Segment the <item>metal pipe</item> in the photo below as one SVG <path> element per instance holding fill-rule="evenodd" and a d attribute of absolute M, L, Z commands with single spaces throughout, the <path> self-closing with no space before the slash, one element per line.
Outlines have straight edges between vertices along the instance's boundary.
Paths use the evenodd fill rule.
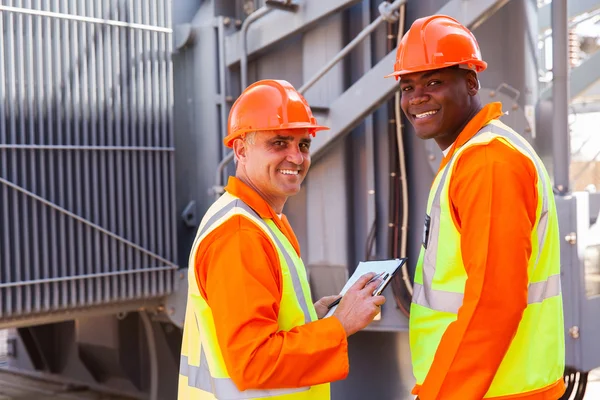
<path fill-rule="evenodd" d="M 153 146 L 160 146 L 165 144 L 164 132 L 162 129 L 162 118 L 161 108 L 163 87 L 161 86 L 160 71 L 160 64 L 159 55 L 161 51 L 160 42 L 161 37 L 166 36 L 152 33 L 151 47 L 153 56 L 152 61 L 152 86 L 153 90 L 152 125 L 154 133 L 154 137 Z M 154 169 L 155 191 L 155 206 L 154 210 L 156 215 L 155 224 L 156 246 L 153 250 L 158 254 L 165 256 L 165 230 L 162 215 L 167 205 L 164 201 L 165 195 L 168 191 L 165 187 L 166 182 L 162 178 L 164 173 L 163 158 L 162 154 L 153 155 L 155 163 Z M 160 2 L 158 0 L 149 10 L 149 21 L 152 25 L 159 26 L 158 19 L 158 12 L 157 7 Z M 164 276 L 161 274 L 158 279 L 152 281 L 155 290 L 153 294 L 164 293 Z M 117 221 L 122 221 L 122 216 L 118 216 Z"/>
<path fill-rule="evenodd" d="M 140 314 L 141 320 L 144 327 L 148 347 L 150 370 L 150 385 L 149 400 L 158 400 L 158 382 L 159 378 L 158 357 L 157 344 L 151 321 L 146 311 L 141 309 Z"/>
<path fill-rule="evenodd" d="M 16 15 L 16 47 L 17 51 L 15 55 L 14 61 L 16 65 L 16 100 L 18 112 L 15 128 L 12 132 L 13 142 L 16 143 L 23 140 L 21 136 L 25 131 L 25 109 L 26 105 L 25 94 L 25 86 L 24 59 L 22 55 L 24 54 L 23 15 Z M 24 202 L 20 202 L 23 197 L 14 192 L 14 206 L 13 213 L 14 229 L 12 239 L 15 243 L 15 277 L 17 281 L 24 280 L 25 269 L 29 267 L 23 260 L 24 257 L 20 251 L 22 247 L 24 222 L 27 221 L 27 209 Z M 23 152 L 17 152 L 13 156 L 13 160 L 12 180 L 22 185 L 25 180 L 24 177 L 19 177 L 18 171 L 26 171 L 25 158 Z M 17 313 L 23 312 L 23 296 L 28 303 L 30 294 L 22 291 L 17 291 Z M 21 1 L 17 0 L 17 4 L 20 5 Z"/>
<path fill-rule="evenodd" d="M 144 247 L 149 248 L 156 252 L 156 221 L 155 214 L 156 206 L 155 181 L 152 176 L 157 164 L 148 154 L 144 154 L 142 157 L 145 167 L 142 175 L 144 179 L 144 193 L 148 193 L 147 199 L 142 203 L 143 220 L 145 218 L 148 229 L 145 232 Z M 144 117 L 144 136 L 146 145 L 153 143 L 153 132 L 154 116 L 157 114 L 153 112 L 154 100 L 152 84 L 153 83 L 152 58 L 146 58 L 142 63 L 143 69 Z M 144 274 L 144 296 L 148 297 L 155 294 L 154 290 L 156 279 L 152 279 L 150 274 Z M 150 32 L 146 31 L 142 35 L 142 48 L 144 52 L 150 52 L 152 47 L 152 37 Z M 149 11 L 150 5 L 148 1 L 141 1 L 141 12 L 140 16 L 143 23 L 148 23 L 150 19 L 150 15 Z M 150 265 L 151 261 L 146 258 L 145 265 Z"/>
<path fill-rule="evenodd" d="M 220 127 L 221 131 L 227 130 L 227 86 L 226 78 L 229 73 L 225 64 L 225 34 L 224 17 L 222 16 L 217 19 L 217 45 L 218 49 L 219 91 L 218 101 L 219 105 L 219 109 Z M 221 156 L 225 156 L 225 148 L 221 152 Z"/>
<path fill-rule="evenodd" d="M 25 129 L 20 133 L 26 142 L 35 143 L 35 128 L 34 121 L 35 95 L 34 91 L 35 83 L 34 69 L 33 32 L 32 25 L 34 19 L 30 16 L 23 20 L 23 31 L 19 30 L 19 34 L 23 33 L 25 50 L 22 54 L 24 62 L 23 74 L 28 84 L 25 89 L 24 98 L 25 109 L 21 111 L 28 120 L 24 125 Z M 39 242 L 36 237 L 40 229 L 37 225 L 38 215 L 36 206 L 30 208 L 25 205 L 23 211 L 25 231 L 23 237 L 23 248 L 32 248 L 39 249 Z M 39 193 L 36 183 L 36 164 L 33 151 L 22 152 L 23 158 L 23 185 L 30 188 L 34 192 Z M 40 264 L 36 263 L 37 253 L 24 251 L 24 279 L 28 280 L 38 278 L 37 273 Z M 38 286 L 26 289 L 26 297 L 25 312 L 31 312 L 33 307 L 39 311 L 38 304 L 39 294 L 37 292 Z M 31 9 L 31 0 L 21 3 Z M 34 299 L 37 295 L 38 299 Z"/>
<path fill-rule="evenodd" d="M 4 222 L 2 225 L 2 243 L 4 251 L 0 257 L 3 272 L 5 279 L 10 281 L 12 279 L 11 262 L 11 247 L 10 243 L 11 229 L 11 222 L 9 218 L 9 192 L 7 187 L 3 187 L 2 192 L 1 201 L 3 205 L 2 210 L 2 219 Z M 4 121 L 0 126 L 0 142 L 4 142 L 8 141 L 7 125 L 8 120 L 6 107 L 2 106 L 0 109 L 0 121 Z M 1 291 L 0 295 L 2 299 L 6 299 L 0 305 L 0 319 L 12 308 L 12 296 L 10 291 Z M 8 171 L 8 153 L 5 149 L 0 152 L 0 170 L 3 175 Z M 0 40 L 0 60 L 6 60 L 10 58 L 5 48 L 4 40 Z M 0 78 L 1 82 L 7 82 L 7 75 L 4 61 L 0 63 Z M 7 90 L 4 84 L 0 84 L 0 99 L 7 99 Z M 0 32 L 5 32 L 4 18 L 0 18 Z"/>
<path fill-rule="evenodd" d="M 320 70 L 307 82 L 297 91 L 302 94 L 311 87 L 333 67 L 361 42 L 366 37 L 378 27 L 384 20 L 381 15 L 366 27 L 349 43 L 339 52 L 337 53 L 335 57 Z"/>
<path fill-rule="evenodd" d="M 56 132 L 55 143 L 67 143 L 66 128 L 69 123 L 67 112 L 68 107 L 63 106 L 67 98 L 67 94 L 63 90 L 63 86 L 66 88 L 69 83 L 68 79 L 64 81 L 59 72 L 70 65 L 67 56 L 67 48 L 68 44 L 67 33 L 67 20 L 53 20 L 54 25 L 53 38 L 63 38 L 63 40 L 53 39 L 53 52 L 56 56 L 54 70 L 56 72 L 53 91 L 56 95 L 51 97 L 56 115 Z M 57 273 L 64 276 L 68 275 L 67 266 L 69 263 L 69 254 L 67 250 L 67 218 L 63 213 L 57 212 L 59 237 L 57 251 L 59 255 L 57 265 L 60 269 Z M 62 152 L 58 152 L 56 164 L 57 166 L 57 203 L 64 206 L 66 202 L 65 180 L 66 176 L 65 170 L 67 158 Z M 58 291 L 61 295 L 61 305 L 66 306 L 69 300 L 69 286 L 64 281 Z M 55 0 L 53 8 L 60 12 L 64 7 L 64 3 L 59 0 Z"/>
<path fill-rule="evenodd" d="M 135 66 L 131 65 L 131 87 L 132 105 L 131 109 L 132 115 L 132 128 L 131 132 L 132 142 L 138 145 L 143 143 L 144 136 L 143 131 L 144 118 L 143 115 L 143 61 L 139 61 Z M 145 218 L 140 214 L 142 205 L 140 199 L 144 197 L 139 194 L 144 193 L 143 184 L 142 171 L 144 167 L 141 154 L 132 153 L 132 166 L 133 176 L 132 180 L 133 188 L 133 214 L 134 227 L 133 231 L 132 242 L 137 243 L 144 247 L 143 239 L 144 233 L 141 228 L 141 223 Z M 142 42 L 142 32 L 130 30 L 131 50 L 131 57 L 143 53 Z M 132 297 L 139 296 L 143 297 L 143 277 L 137 274 L 134 281 L 133 290 L 127 294 Z M 130 9 L 130 21 L 140 21 L 140 2 L 131 0 L 133 1 L 128 2 Z M 133 256 L 135 268 L 140 268 L 146 260 L 144 256 L 135 251 Z"/>
<path fill-rule="evenodd" d="M 371 226 L 372 235 L 368 234 L 366 242 L 367 244 L 365 251 L 364 259 L 369 260 L 373 258 L 372 249 L 376 247 L 376 241 L 377 237 L 376 232 L 377 213 L 376 206 L 376 198 L 378 194 L 376 190 L 375 151 L 374 129 L 373 116 L 369 115 L 364 122 L 366 177 L 367 192 L 366 195 L 366 220 L 367 226 Z M 362 49 L 363 69 L 364 73 L 372 67 L 372 59 L 371 61 L 372 49 L 371 42 L 367 40 L 363 44 Z M 370 24 L 371 19 L 370 0 L 363 0 L 361 12 L 362 26 L 363 29 L 367 28 Z"/>
<path fill-rule="evenodd" d="M 178 252 L 176 240 L 177 234 L 176 224 L 177 218 L 177 211 L 175 195 L 176 190 L 170 190 L 169 202 L 169 207 L 166 208 L 172 210 L 167 219 L 169 228 L 167 237 L 171 240 L 167 249 L 166 258 L 173 260 L 178 260 Z M 171 56 L 169 56 L 169 62 L 162 59 L 163 64 L 166 68 L 168 80 L 164 80 L 164 88 L 163 93 L 166 93 L 166 98 L 165 111 L 173 109 L 173 85 L 166 83 L 173 81 L 173 68 L 171 60 Z M 172 113 L 165 112 L 165 120 L 168 116 L 168 122 L 164 125 L 168 132 L 166 145 L 174 146 L 174 125 Z M 165 10 L 163 24 L 170 29 L 172 24 L 171 7 L 171 2 L 167 0 L 162 3 Z M 172 152 L 168 158 L 169 181 L 175 182 L 175 164 L 174 155 Z M 163 48 L 166 48 L 166 54 L 170 55 L 173 53 L 173 42 L 170 37 L 168 41 L 163 37 Z M 173 284 L 173 274 L 166 274 L 166 281 L 167 287 L 171 288 Z"/>
<path fill-rule="evenodd" d="M 341 50 L 337 53 L 335 57 L 320 70 L 307 82 L 297 91 L 302 94 L 303 94 L 328 72 L 333 67 L 360 43 L 384 21 L 390 21 L 393 12 L 399 8 L 403 4 L 408 0 L 396 0 L 395 2 L 384 8 L 380 7 L 381 15 L 368 25 L 349 43 Z"/>
<path fill-rule="evenodd" d="M 566 194 L 569 190 L 569 171 L 570 157 L 568 111 L 569 98 L 568 59 L 568 25 L 567 0 L 553 0 L 551 5 L 552 25 L 552 43 L 553 49 L 552 53 L 553 87 L 553 139 L 554 179 L 555 191 L 560 194 Z"/>
<path fill-rule="evenodd" d="M 251 24 L 273 10 L 265 5 L 252 13 L 246 18 L 242 24 L 240 34 L 242 43 L 241 47 L 242 53 L 240 57 L 240 74 L 241 86 L 242 92 L 247 86 L 248 76 L 247 33 Z M 224 192 L 222 177 L 225 167 L 233 160 L 234 156 L 233 151 L 225 156 L 218 165 L 216 174 L 215 185 L 212 189 L 216 199 Z M 221 105 L 224 109 L 225 104 Z M 225 129 L 224 125 L 221 129 Z"/>
<path fill-rule="evenodd" d="M 83 118 L 82 89 L 82 79 L 80 58 L 80 36 L 83 32 L 83 27 L 79 27 L 79 24 L 73 22 L 71 31 L 72 35 L 72 51 L 73 59 L 72 80 L 73 132 L 74 134 L 72 139 L 74 144 L 78 145 L 82 144 L 84 134 L 81 125 Z M 72 153 L 72 159 L 73 176 L 72 193 L 74 197 L 74 204 L 75 214 L 80 216 L 84 215 L 84 191 L 82 175 L 82 167 L 85 161 L 81 154 L 77 153 Z M 79 276 L 88 273 L 89 268 L 84 257 L 85 247 L 83 238 L 85 234 L 86 227 L 76 223 L 73 231 L 74 237 L 72 243 L 76 250 L 75 255 L 76 260 L 73 266 Z M 85 304 L 86 285 L 80 281 L 79 283 L 76 297 L 79 305 Z M 76 15 L 80 13 L 79 5 L 75 2 L 73 2 L 71 11 Z"/>
<path fill-rule="evenodd" d="M 56 36 L 52 34 L 57 28 L 57 21 L 48 21 L 45 27 L 45 31 L 44 36 L 45 40 L 44 49 L 46 56 L 44 70 L 48 89 L 46 93 L 46 104 L 47 132 L 46 130 L 47 143 L 56 143 L 55 123 L 57 116 L 53 106 L 53 93 L 55 89 L 55 73 L 57 60 L 61 56 L 52 51 L 56 41 Z M 58 268 L 59 264 L 57 230 L 59 230 L 58 217 L 58 213 L 54 210 L 48 210 L 50 217 L 49 226 L 53 227 L 55 233 L 49 237 L 50 243 L 50 248 L 42 251 L 48 251 L 48 261 L 52 267 L 52 271 L 47 277 L 55 277 L 59 275 Z M 48 187 L 50 200 L 55 202 L 57 199 L 56 176 L 57 174 L 55 165 L 58 161 L 58 157 L 54 153 L 49 153 L 48 173 L 49 179 Z M 51 301 L 48 297 L 48 303 L 54 307 L 58 307 L 60 303 L 60 297 L 61 287 L 58 285 L 51 285 L 48 289 L 52 296 Z M 45 3 L 47 9 L 52 9 L 52 4 Z"/>
<path fill-rule="evenodd" d="M 242 45 L 241 47 L 242 53 L 240 59 L 240 66 L 241 84 L 242 92 L 247 86 L 247 80 L 248 82 L 247 73 L 248 75 L 247 66 L 248 61 L 247 48 L 247 32 L 251 24 L 265 15 L 269 13 L 272 9 L 266 6 L 263 6 L 252 13 L 246 18 L 242 24 L 241 30 L 240 34 L 241 34 Z"/>
<path fill-rule="evenodd" d="M 42 143 L 46 141 L 45 128 L 46 117 L 44 113 L 44 106 L 46 97 L 42 66 L 47 65 L 47 61 L 44 56 L 42 33 L 42 17 L 31 17 L 31 26 L 35 33 L 34 69 L 36 86 L 34 96 L 37 119 L 33 119 L 35 132 L 32 136 L 32 143 Z M 32 234 L 34 238 L 33 247 L 41 250 L 33 258 L 34 278 L 47 277 L 49 268 L 48 261 L 50 256 L 47 236 L 39 233 L 49 231 L 47 222 L 48 210 L 39 206 L 39 218 L 35 215 L 37 207 L 33 208 L 34 214 L 33 218 L 34 226 Z M 46 154 L 43 153 L 37 157 L 37 161 L 34 165 L 39 165 L 39 169 L 32 169 L 32 191 L 39 193 L 42 197 L 49 198 L 46 189 L 48 180 L 47 175 L 48 168 L 46 162 Z M 47 308 L 49 304 L 47 296 L 49 288 L 47 284 L 43 286 L 36 286 L 35 293 L 36 310 Z M 41 8 L 40 0 L 35 0 L 35 6 Z M 40 179 L 39 188 L 36 188 L 36 179 Z M 36 158 L 35 152 L 31 151 L 32 160 Z M 34 7 L 33 1 L 28 6 Z M 35 172 L 41 170 L 41 174 Z"/>
<path fill-rule="evenodd" d="M 93 145 L 97 145 L 99 142 L 98 121 L 101 107 L 98 102 L 98 82 L 97 51 L 99 30 L 92 27 L 90 30 L 90 38 L 87 52 L 89 53 L 89 104 L 90 140 Z M 109 264 L 108 260 L 104 263 L 102 256 L 104 249 L 104 243 L 108 241 L 100 232 L 93 231 L 93 247 L 98 250 L 94 252 L 94 259 L 93 264 L 98 271 L 108 270 L 106 265 Z M 103 168 L 104 156 L 93 150 L 91 160 L 91 181 L 100 183 L 99 172 Z M 98 279 L 96 282 L 97 300 L 100 302 L 108 302 L 111 296 L 109 283 L 106 279 L 102 281 Z M 97 222 L 101 220 L 99 201 L 93 201 L 91 211 L 91 220 Z M 98 183 L 91 186 L 91 196 L 95 199 L 100 199 L 103 194 L 103 190 Z M 96 5 L 90 3 L 90 11 L 89 15 L 102 15 L 98 2 Z"/>
<path fill-rule="evenodd" d="M 154 31 L 159 32 L 172 33 L 172 29 L 168 28 L 147 25 L 143 24 L 126 22 L 113 20 L 75 15 L 57 12 L 53 12 L 12 6 L 0 5 L 0 11 L 5 11 L 36 16 L 41 16 L 74 21 L 109 25 L 129 28 L 143 30 Z"/>
<path fill-rule="evenodd" d="M 133 49 L 133 35 L 132 31 L 122 30 L 118 30 L 117 35 L 117 40 L 119 44 L 119 48 L 118 52 L 119 56 L 121 81 L 120 79 L 123 109 L 122 118 L 120 122 L 123 134 L 122 139 L 125 146 L 135 144 L 133 132 L 134 126 L 134 114 L 133 102 L 134 92 L 133 88 L 135 82 L 132 76 L 128 76 L 133 69 L 131 64 Z M 123 190 L 124 204 L 123 204 L 125 215 L 130 216 L 124 220 L 124 237 L 131 239 L 133 237 L 134 225 L 133 217 L 135 208 L 133 201 L 133 177 L 129 174 L 124 174 Z M 131 20 L 132 16 L 131 8 L 131 2 L 119 2 L 118 7 L 118 11 L 119 19 L 127 20 Z M 130 297 L 134 291 L 132 278 L 121 278 L 121 293 L 124 298 Z M 134 261 L 134 251 L 129 247 L 127 247 L 123 256 L 124 265 L 133 265 Z M 126 153 L 123 162 L 125 166 L 130 167 L 133 163 L 133 158 L 135 153 Z M 105 252 L 103 256 L 108 261 L 107 247 L 104 246 Z M 108 287 L 106 293 L 110 293 Z"/>
<path fill-rule="evenodd" d="M 14 282 L 0 283 L 0 288 L 5 288 L 29 286 L 49 283 L 73 281 L 77 281 L 87 279 L 93 279 L 116 276 L 142 274 L 151 272 L 170 271 L 179 269 L 179 266 L 170 265 L 168 266 L 152 267 L 141 269 L 134 269 L 122 271 L 116 271 L 87 274 L 82 274 L 41 279 Z"/>

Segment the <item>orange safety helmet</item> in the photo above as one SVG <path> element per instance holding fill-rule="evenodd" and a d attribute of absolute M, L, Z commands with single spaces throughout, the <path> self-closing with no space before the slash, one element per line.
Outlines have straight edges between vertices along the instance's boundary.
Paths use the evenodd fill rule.
<path fill-rule="evenodd" d="M 247 87 L 235 102 L 230 111 L 228 122 L 228 134 L 224 139 L 225 146 L 232 147 L 233 141 L 249 132 L 288 129 L 307 129 L 314 136 L 316 131 L 330 129 L 327 127 L 318 125 L 306 100 L 289 82 L 282 80 L 261 80 Z"/>
<path fill-rule="evenodd" d="M 394 72 L 385 77 L 395 76 L 397 81 L 403 74 L 439 69 L 457 65 L 479 72 L 484 71 L 487 67 L 487 63 L 482 60 L 479 46 L 472 32 L 453 18 L 443 15 L 434 15 L 418 19 L 414 22 L 409 30 L 403 37 L 397 48 L 396 61 L 394 65 Z"/>

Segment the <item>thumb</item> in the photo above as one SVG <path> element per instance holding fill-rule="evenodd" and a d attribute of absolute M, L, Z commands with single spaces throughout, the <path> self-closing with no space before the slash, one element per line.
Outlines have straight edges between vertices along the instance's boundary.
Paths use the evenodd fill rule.
<path fill-rule="evenodd" d="M 342 295 L 331 295 L 329 296 L 324 296 L 322 299 L 321 297 L 321 301 L 327 304 L 328 304 L 338 299 Z"/>

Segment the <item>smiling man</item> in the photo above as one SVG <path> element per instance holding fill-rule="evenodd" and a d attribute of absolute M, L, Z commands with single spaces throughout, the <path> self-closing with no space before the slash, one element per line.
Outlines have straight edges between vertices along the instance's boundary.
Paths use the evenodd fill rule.
<path fill-rule="evenodd" d="M 551 182 L 543 165 L 533 149 L 520 135 L 500 121 L 503 106 L 499 103 L 482 104 L 478 95 L 479 85 L 478 73 L 486 69 L 476 39 L 468 29 L 451 17 L 436 15 L 416 20 L 399 44 L 393 76 L 400 80 L 402 110 L 420 139 L 434 139 L 445 154 L 429 194 L 421 252 L 416 267 L 409 328 L 413 370 L 417 384 L 413 391 L 422 400 L 470 400 L 491 399 L 548 400 L 560 398 L 564 391 L 564 330 L 560 275 L 559 232 Z"/>
<path fill-rule="evenodd" d="M 312 305 L 310 291 L 296 236 L 282 211 L 288 197 L 298 193 L 310 166 L 310 144 L 315 132 L 328 128 L 318 125 L 305 99 L 285 80 L 263 80 L 249 86 L 231 107 L 225 145 L 233 148 L 236 162 L 236 176 L 230 178 L 224 194 L 209 208 L 200 225 L 189 259 L 188 299 L 184 328 L 179 377 L 179 399 L 245 399 L 326 400 L 330 398 L 329 382 L 345 378 L 348 373 L 347 337 L 367 326 L 377 314 L 385 298 L 371 294 L 381 281 L 368 282 L 374 274 L 367 274 L 357 281 L 343 297 L 332 317 L 321 319 L 337 296 L 324 297 Z"/>

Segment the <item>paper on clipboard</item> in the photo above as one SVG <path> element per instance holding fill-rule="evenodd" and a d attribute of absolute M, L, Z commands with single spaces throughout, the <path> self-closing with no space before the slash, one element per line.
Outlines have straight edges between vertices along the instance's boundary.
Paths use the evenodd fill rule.
<path fill-rule="evenodd" d="M 392 274 L 400 267 L 401 267 L 406 260 L 400 259 L 394 259 L 390 260 L 360 262 L 354 272 L 340 292 L 340 295 L 344 295 L 351 286 L 362 276 L 370 272 L 378 274 L 386 272 Z M 337 305 L 330 309 L 324 318 L 331 317 L 337 308 Z"/>

